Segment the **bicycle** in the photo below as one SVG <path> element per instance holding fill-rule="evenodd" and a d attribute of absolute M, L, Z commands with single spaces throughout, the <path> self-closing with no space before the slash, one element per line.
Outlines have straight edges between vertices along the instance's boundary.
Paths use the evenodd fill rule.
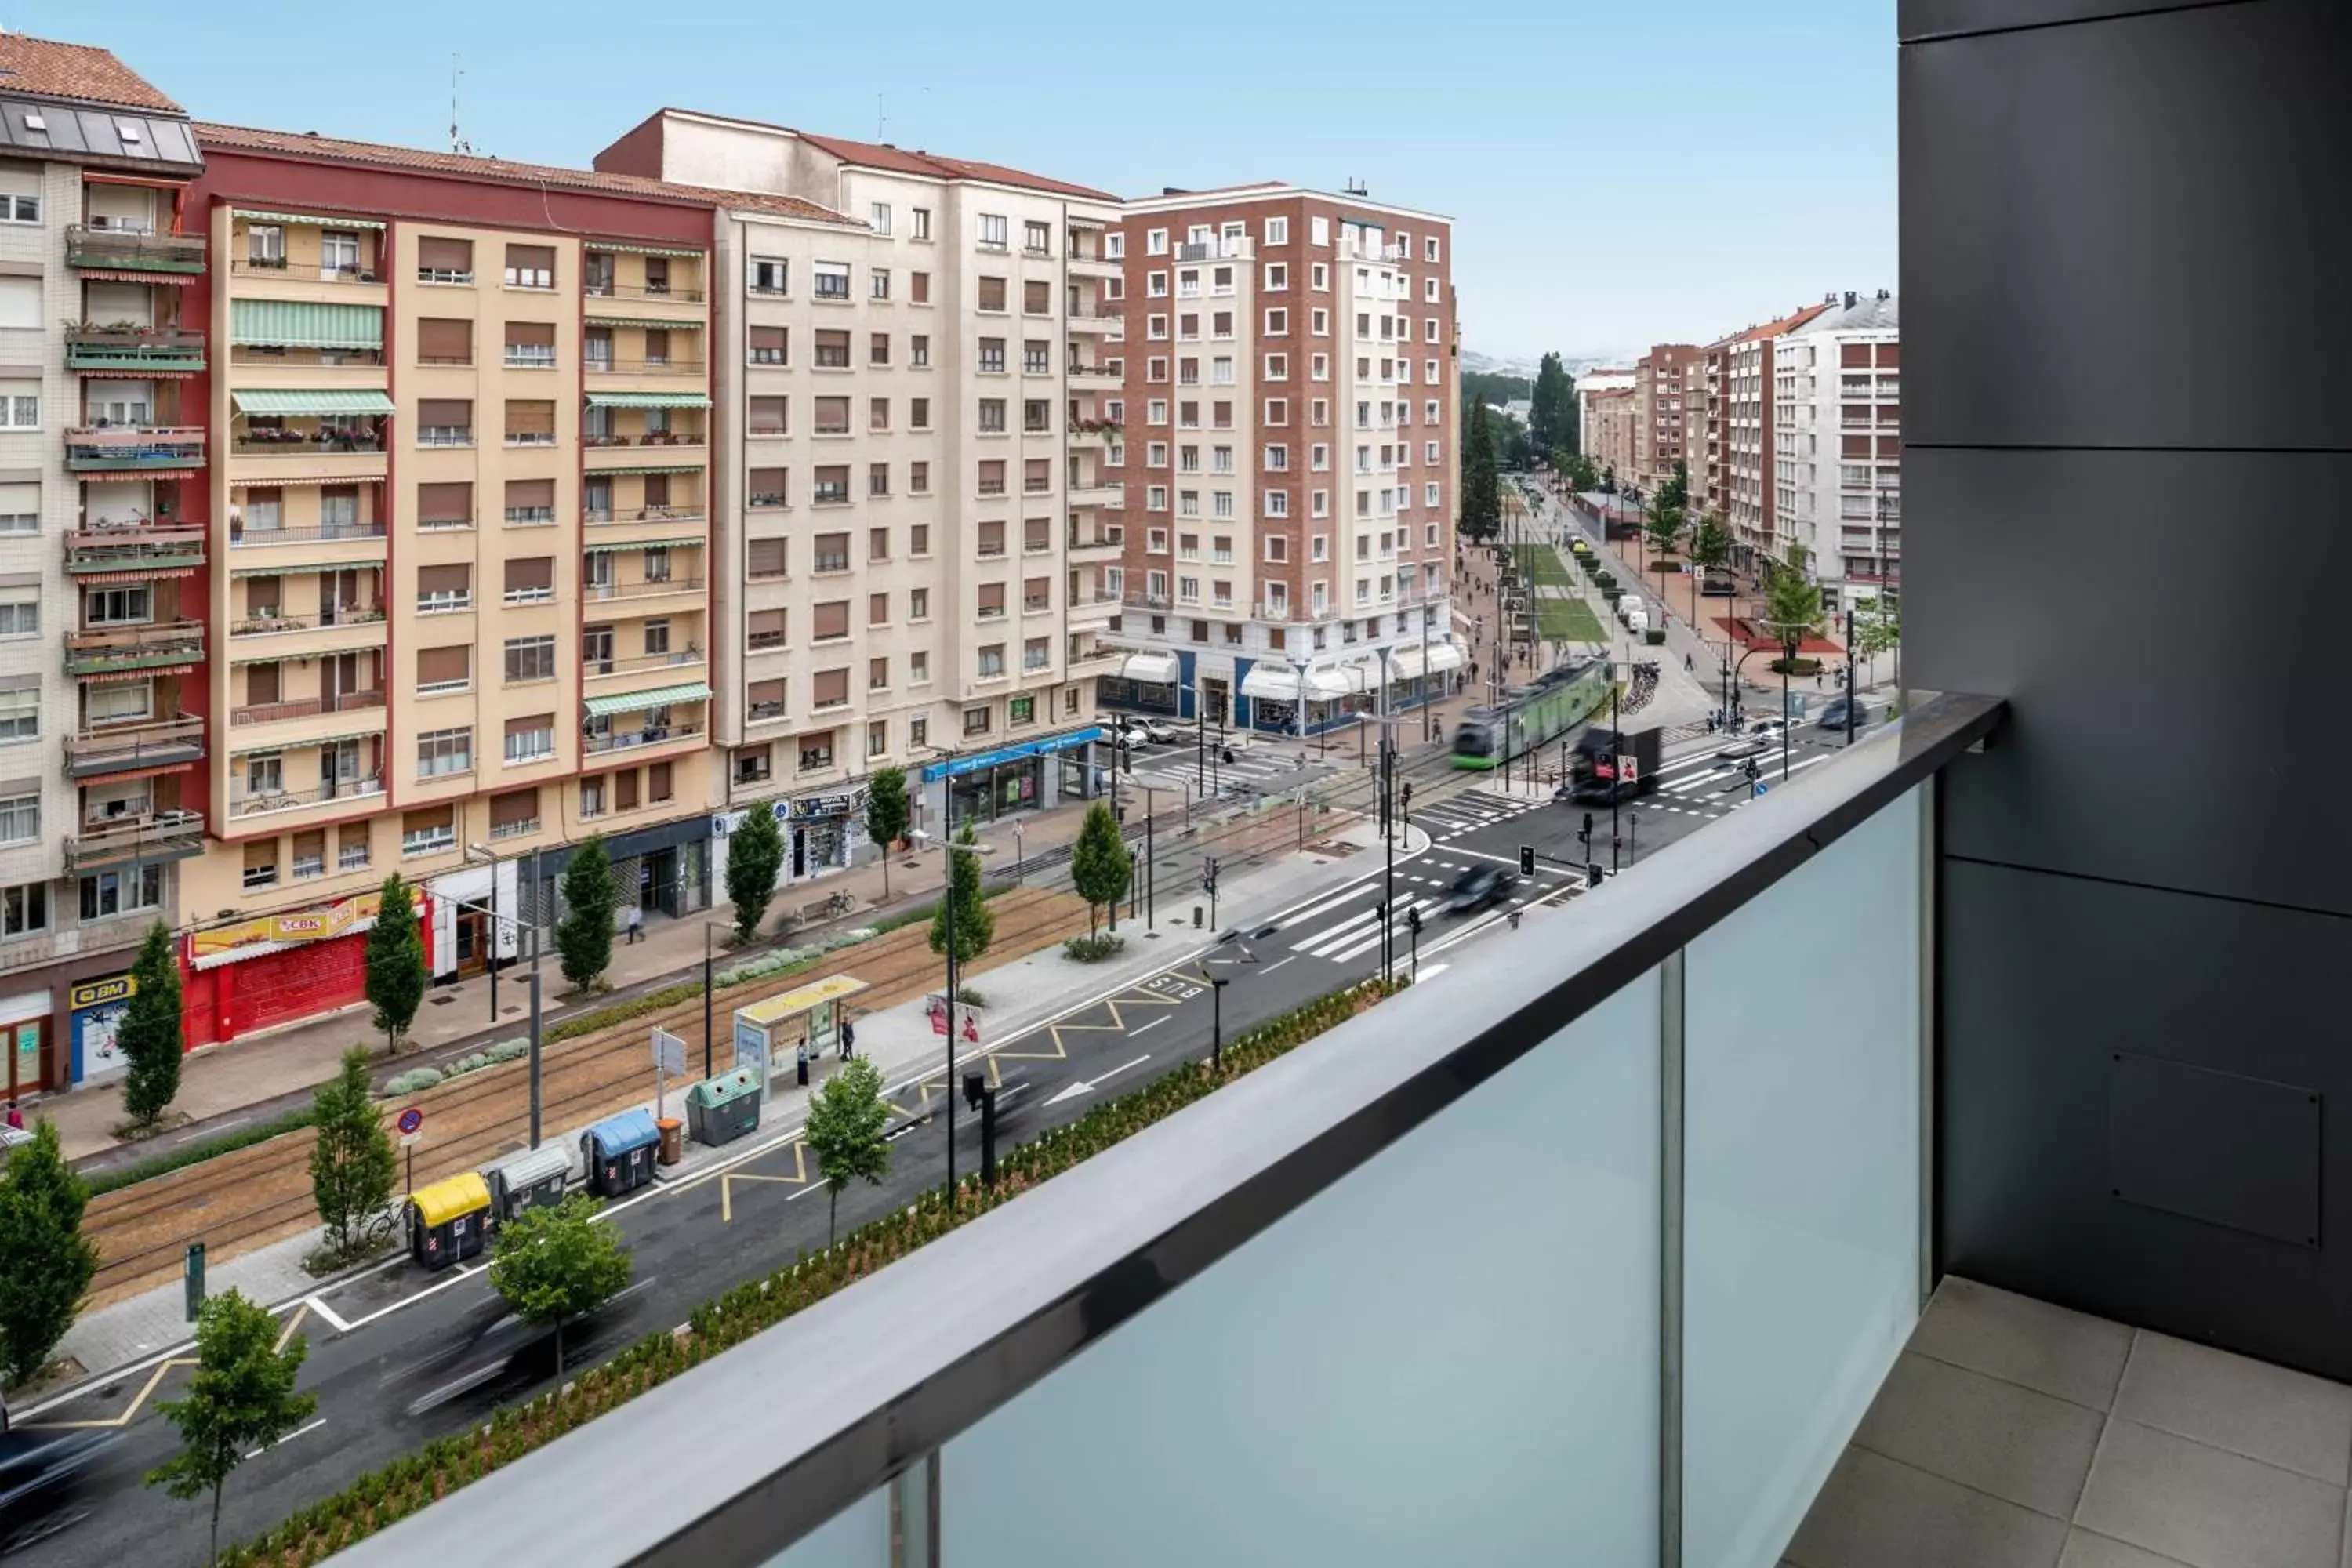
<path fill-rule="evenodd" d="M 845 891 L 837 891 L 827 898 L 824 905 L 824 914 L 825 918 L 835 918 L 845 915 L 854 910 L 856 900 Z"/>

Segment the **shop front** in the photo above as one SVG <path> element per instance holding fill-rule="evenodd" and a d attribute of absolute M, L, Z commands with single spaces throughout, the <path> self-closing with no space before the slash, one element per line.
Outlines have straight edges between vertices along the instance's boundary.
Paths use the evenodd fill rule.
<path fill-rule="evenodd" d="M 432 900 L 434 976 L 440 979 L 471 977 L 493 963 L 503 964 L 522 955 L 520 890 L 527 879 L 526 860 L 506 859 L 494 865 L 469 865 L 429 879 L 425 885 Z"/>
<path fill-rule="evenodd" d="M 1136 652 L 1127 655 L 1118 676 L 1104 676 L 1097 680 L 1097 697 L 1098 705 L 1169 717 L 1192 718 L 1184 682 L 1181 658 L 1174 652 Z"/>
<path fill-rule="evenodd" d="M 820 878 L 855 866 L 858 854 L 869 842 L 864 830 L 866 794 L 861 787 L 767 803 L 777 821 L 785 851 L 776 886 Z M 707 850 L 713 885 L 724 887 L 730 842 L 746 817 L 748 809 L 717 814 L 709 818 L 709 840 Z"/>
<path fill-rule="evenodd" d="M 48 1046 L 52 993 L 47 988 L 23 991 L 0 998 L 0 1047 L 5 1047 L 6 1060 L 5 1078 L 5 1099 L 9 1100 L 50 1088 L 63 1087 L 63 1079 Z"/>
<path fill-rule="evenodd" d="M 613 866 L 622 910 L 634 905 L 649 916 L 681 917 L 710 907 L 712 818 L 699 815 L 605 838 L 604 847 Z M 546 849 L 540 858 L 542 874 L 552 885 L 551 893 L 560 894 L 561 878 L 573 847 Z M 561 898 L 548 899 L 551 918 L 561 918 Z"/>
<path fill-rule="evenodd" d="M 1090 792 L 1090 743 L 1106 736 L 1100 727 L 1091 727 L 982 752 L 962 754 L 927 766 L 921 771 L 925 809 L 934 813 L 944 810 L 946 829 L 952 832 L 969 822 L 979 826 L 1017 814 L 1046 808 L 1065 800 L 1087 798 Z"/>
<path fill-rule="evenodd" d="M 1401 643 L 1390 650 L 1390 700 L 1392 710 L 1412 708 L 1444 700 L 1455 688 L 1455 673 L 1466 668 L 1466 657 L 1455 643 L 1433 639 L 1425 644 L 1415 642 Z"/>
<path fill-rule="evenodd" d="M 137 982 L 129 973 L 72 985 L 68 993 L 71 1081 L 78 1085 L 109 1079 L 127 1069 L 129 1064 L 119 1045 L 119 1034 Z"/>
<path fill-rule="evenodd" d="M 311 909 L 270 915 L 196 931 L 183 938 L 184 1046 L 189 1048 L 232 1040 L 253 1031 L 318 1016 L 363 1001 L 365 989 L 365 935 L 378 919 L 380 895 L 370 893 Z M 417 889 L 417 909 L 430 971 L 434 963 L 435 932 L 428 899 Z"/>
<path fill-rule="evenodd" d="M 1249 664 L 1238 688 L 1247 705 L 1250 727 L 1262 733 L 1294 736 L 1315 735 L 1353 721 L 1364 688 L 1361 671 L 1355 666 L 1330 666 L 1302 670 L 1297 666 L 1261 660 Z M 1305 704 L 1303 727 L 1299 704 Z"/>

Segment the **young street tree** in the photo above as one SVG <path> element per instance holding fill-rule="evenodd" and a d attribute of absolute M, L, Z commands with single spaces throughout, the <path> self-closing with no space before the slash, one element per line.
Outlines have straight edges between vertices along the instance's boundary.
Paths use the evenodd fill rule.
<path fill-rule="evenodd" d="M 399 1037 L 411 1026 L 423 1001 L 428 979 L 425 956 L 411 889 L 396 870 L 388 875 L 381 889 L 376 921 L 366 934 L 364 994 L 374 1009 L 373 1026 L 386 1035 L 388 1057 L 396 1054 Z"/>
<path fill-rule="evenodd" d="M 784 840 L 772 804 L 761 803 L 749 808 L 729 843 L 725 881 L 727 893 L 734 910 L 734 932 L 740 942 L 749 942 L 754 935 L 774 893 L 777 879 L 783 866 Z"/>
<path fill-rule="evenodd" d="M 854 1057 L 810 1100 L 803 1138 L 814 1156 L 828 1193 L 828 1248 L 834 1244 L 838 1195 L 855 1179 L 878 1185 L 888 1169 L 889 1147 L 883 1135 L 890 1113 L 879 1071 L 868 1058 Z"/>
<path fill-rule="evenodd" d="M 555 1205 L 534 1207 L 501 1226 L 489 1268 L 490 1283 L 518 1315 L 530 1323 L 553 1326 L 558 1376 L 563 1369 L 563 1333 L 566 1323 L 595 1309 L 628 1284 L 632 1265 L 614 1227 L 595 1222 L 596 1201 L 584 1193 L 575 1192 Z"/>
<path fill-rule="evenodd" d="M 1791 665 L 1801 644 L 1819 631 L 1823 618 L 1820 588 L 1805 574 L 1806 552 L 1802 544 L 1790 544 L 1786 563 L 1777 564 L 1770 571 L 1764 619 L 1768 627 L 1782 646 L 1784 660 Z"/>
<path fill-rule="evenodd" d="M 156 1126 L 179 1088 L 183 1047 L 183 1006 L 178 964 L 169 930 L 159 921 L 149 929 L 131 972 L 134 985 L 116 1040 L 129 1066 L 123 1086 L 123 1104 L 130 1118 L 143 1129 Z"/>
<path fill-rule="evenodd" d="M 87 1188 L 64 1160 L 56 1126 L 44 1118 L 37 1123 L 32 1142 L 18 1147 L 0 1171 L 0 1380 L 22 1384 L 37 1374 L 72 1323 L 98 1264 L 96 1247 L 79 1232 L 88 1196 Z"/>
<path fill-rule="evenodd" d="M 162 1486 L 172 1497 L 184 1500 L 211 1494 L 211 1559 L 217 1560 L 221 1496 L 227 1479 L 249 1455 L 270 1445 L 307 1421 L 317 1405 L 315 1396 L 296 1392 L 296 1380 L 308 1351 L 306 1339 L 296 1336 L 282 1352 L 276 1348 L 280 1325 L 273 1314 L 233 1289 L 206 1301 L 200 1310 L 196 1333 L 197 1368 L 184 1397 L 157 1405 L 178 1433 L 183 1451 L 145 1476 L 146 1484 Z"/>
<path fill-rule="evenodd" d="M 935 953 L 947 953 L 950 910 L 952 905 L 954 962 L 959 968 L 983 954 L 993 935 L 992 914 L 982 897 L 980 857 L 958 850 L 948 850 L 950 884 L 935 912 L 929 934 L 929 946 Z M 968 822 L 955 838 L 956 845 L 975 845 L 977 841 L 972 826 Z"/>
<path fill-rule="evenodd" d="M 576 990 L 583 990 L 596 982 L 609 965 L 619 894 L 611 863 L 601 836 L 591 836 L 574 849 L 562 875 L 562 892 L 567 910 L 556 927 L 555 941 L 562 973 Z"/>
<path fill-rule="evenodd" d="M 1496 464 L 1495 441 L 1486 405 L 1481 400 L 1473 407 L 1465 450 L 1461 499 L 1461 529 L 1475 542 L 1492 539 L 1500 528 L 1500 493 Z"/>
<path fill-rule="evenodd" d="M 891 849 L 906 835 L 910 820 L 905 771 L 894 764 L 876 768 L 867 778 L 866 834 L 880 850 L 886 902 L 889 898 L 889 864 Z"/>
<path fill-rule="evenodd" d="M 1691 621 L 1694 630 L 1699 626 L 1696 600 L 1702 585 L 1702 574 L 1720 571 L 1729 561 L 1732 542 L 1729 534 L 1712 514 L 1700 514 L 1692 529 L 1688 548 L 1690 561 L 1700 571 L 1693 576 Z"/>
<path fill-rule="evenodd" d="M 1668 504 L 1663 493 L 1653 504 L 1644 525 L 1647 540 L 1655 557 L 1655 564 L 1660 575 L 1660 591 L 1662 604 L 1666 592 L 1665 582 L 1668 572 L 1669 559 L 1681 539 L 1685 524 L 1683 511 Z"/>
<path fill-rule="evenodd" d="M 329 1244 L 340 1260 L 352 1260 L 361 1252 L 367 1222 L 387 1206 L 397 1180 L 398 1163 L 394 1148 L 373 1099 L 366 1052 L 356 1046 L 344 1054 L 338 1076 L 314 1090 L 315 1141 L 310 1162 L 316 1210 L 329 1234 Z"/>
<path fill-rule="evenodd" d="M 1088 807 L 1078 837 L 1072 848 L 1071 864 L 1074 889 L 1089 902 L 1089 936 L 1095 935 L 1097 906 L 1108 906 L 1111 931 L 1116 931 L 1118 901 L 1129 889 L 1133 859 L 1108 803 L 1098 799 Z"/>

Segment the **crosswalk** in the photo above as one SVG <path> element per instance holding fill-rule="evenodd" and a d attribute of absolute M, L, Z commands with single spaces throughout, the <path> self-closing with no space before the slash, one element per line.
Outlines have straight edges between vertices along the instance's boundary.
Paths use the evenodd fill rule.
<path fill-rule="evenodd" d="M 1292 955 L 1342 964 L 1349 963 L 1377 951 L 1383 932 L 1380 914 L 1384 882 L 1377 879 L 1349 887 L 1286 915 L 1284 943 Z M 1424 923 L 1423 942 L 1454 931 L 1462 923 L 1445 913 L 1446 892 L 1461 873 L 1493 858 L 1434 851 L 1397 868 L 1397 906 L 1392 918 L 1400 952 L 1404 950 L 1411 914 L 1417 910 Z M 1556 901 L 1581 891 L 1581 880 L 1546 870 L 1497 902 L 1491 913 L 1503 916 L 1543 900 Z"/>
<path fill-rule="evenodd" d="M 1644 808 L 1715 818 L 1747 804 L 1755 796 L 1742 769 L 1747 758 L 1732 759 L 1719 754 L 1738 742 L 1727 740 L 1664 763 L 1659 767 L 1657 786 Z M 1755 758 L 1760 781 L 1769 787 L 1781 782 L 1780 750 L 1777 743 Z M 1830 760 L 1837 752 L 1821 750 L 1801 751 L 1790 761 L 1789 774 L 1791 779 L 1801 771 Z"/>
<path fill-rule="evenodd" d="M 1238 750 L 1230 764 L 1213 754 L 1204 760 L 1192 745 L 1178 745 L 1139 751 L 1135 754 L 1133 778 L 1154 787 L 1178 789 L 1193 785 L 1196 779 L 1210 788 L 1241 783 L 1264 793 L 1309 782 L 1331 771 L 1331 765 L 1308 756 L 1303 763 L 1297 756 L 1256 749 Z"/>
<path fill-rule="evenodd" d="M 1412 808 L 1412 822 L 1428 832 L 1434 842 L 1441 843 L 1510 819 L 1538 806 L 1541 801 L 1511 798 L 1487 790 L 1474 790 Z"/>

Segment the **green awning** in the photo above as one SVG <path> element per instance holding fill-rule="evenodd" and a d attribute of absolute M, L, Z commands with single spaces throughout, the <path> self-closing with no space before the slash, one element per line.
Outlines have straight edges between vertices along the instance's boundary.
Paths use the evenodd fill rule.
<path fill-rule="evenodd" d="M 396 411 L 394 403 L 383 392 L 373 390 L 233 390 L 232 398 L 237 412 L 248 415 L 289 416 L 327 415 L 391 415 Z"/>
<path fill-rule="evenodd" d="M 695 682 L 676 685 L 617 696 L 588 697 L 585 704 L 588 715 L 597 717 L 645 710 L 648 708 L 706 700 L 711 697 L 711 688 L 706 683 Z"/>
<path fill-rule="evenodd" d="M 585 552 L 592 553 L 667 548 L 703 548 L 709 541 L 699 536 L 636 541 L 621 543 L 597 543 L 585 546 Z"/>
<path fill-rule="evenodd" d="M 711 398 L 702 394 L 646 392 L 621 392 L 617 393 L 589 393 L 586 399 L 588 406 L 606 408 L 685 408 L 706 409 L 711 406 Z"/>
<path fill-rule="evenodd" d="M 595 476 L 658 473 L 675 473 L 686 471 L 700 471 L 705 465 L 699 460 L 668 464 L 618 467 L 592 466 L 587 471 Z"/>
<path fill-rule="evenodd" d="M 377 306 L 239 298 L 232 300 L 232 341 L 237 344 L 346 350 L 380 350 L 383 346 L 383 309 Z"/>
<path fill-rule="evenodd" d="M 593 252 L 619 252 L 651 256 L 694 258 L 701 257 L 704 253 L 698 249 L 672 247 L 592 239 L 583 241 L 583 249 Z"/>
<path fill-rule="evenodd" d="M 599 325 L 632 327 L 676 331 L 700 331 L 705 323 L 693 320 L 667 320 L 608 314 L 592 300 L 583 309 L 588 319 Z"/>
<path fill-rule="evenodd" d="M 239 209 L 234 209 L 232 215 L 235 219 L 273 223 L 289 223 L 317 226 L 341 229 L 383 230 L 386 226 L 383 221 L 362 218 Z"/>

